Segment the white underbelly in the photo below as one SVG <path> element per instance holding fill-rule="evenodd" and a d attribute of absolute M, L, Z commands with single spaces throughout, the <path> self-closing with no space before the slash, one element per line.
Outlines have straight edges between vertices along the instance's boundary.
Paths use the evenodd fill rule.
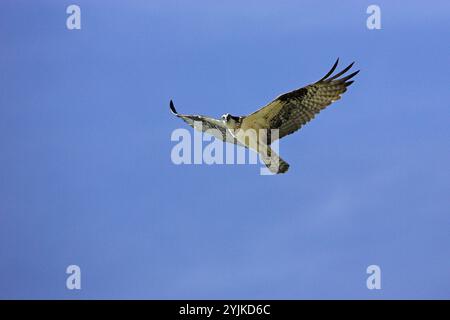
<path fill-rule="evenodd" d="M 238 142 L 253 150 L 257 152 L 265 152 L 267 147 L 264 142 L 262 144 L 259 135 L 258 137 L 259 131 L 250 129 L 245 130 L 241 129 L 240 129 L 236 131 L 235 130 L 234 135 Z"/>

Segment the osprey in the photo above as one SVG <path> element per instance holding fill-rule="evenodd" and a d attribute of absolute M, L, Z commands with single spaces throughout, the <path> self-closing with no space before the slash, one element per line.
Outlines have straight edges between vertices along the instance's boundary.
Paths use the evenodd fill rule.
<path fill-rule="evenodd" d="M 258 152 L 262 160 L 272 173 L 285 173 L 290 166 L 270 148 L 270 144 L 276 139 L 280 139 L 298 130 L 304 125 L 315 117 L 318 113 L 340 97 L 354 81 L 348 81 L 357 74 L 359 70 L 344 76 L 346 72 L 350 70 L 354 62 L 333 76 L 333 74 L 338 64 L 338 58 L 329 72 L 317 82 L 281 95 L 262 108 L 246 116 L 234 116 L 228 113 L 223 115 L 220 120 L 200 115 L 183 115 L 177 113 L 172 100 L 170 102 L 170 109 L 174 115 L 182 119 L 195 129 L 210 133 L 222 141 L 240 145 Z M 253 130 L 258 133 L 262 130 L 267 133 L 266 138 L 262 139 L 260 135 L 252 136 L 244 134 L 249 130 Z M 273 137 L 272 130 L 277 130 L 278 136 Z"/>

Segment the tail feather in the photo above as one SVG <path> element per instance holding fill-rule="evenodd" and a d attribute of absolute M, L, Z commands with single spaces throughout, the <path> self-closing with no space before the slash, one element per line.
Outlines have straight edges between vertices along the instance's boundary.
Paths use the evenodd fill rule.
<path fill-rule="evenodd" d="M 278 174 L 287 172 L 289 168 L 289 164 L 286 162 L 276 153 L 268 146 L 267 147 L 267 152 L 260 152 L 260 155 L 261 159 L 269 170 L 274 174 Z"/>

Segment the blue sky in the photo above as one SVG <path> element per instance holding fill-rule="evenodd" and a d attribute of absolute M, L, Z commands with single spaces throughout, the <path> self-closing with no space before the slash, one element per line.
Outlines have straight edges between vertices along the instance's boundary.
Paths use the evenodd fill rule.
<path fill-rule="evenodd" d="M 449 104 L 449 1 L 376 2 L 382 10 L 382 30 L 366 29 L 366 9 L 373 1 L 327 1 L 319 6 L 313 1 L 190 1 L 94 1 L 0 1 L 0 298 L 39 298 L 209 299 L 400 298 L 450 298 Z M 260 176 L 259 165 L 173 165 L 170 158 L 172 130 L 186 126 L 168 112 L 168 101 L 173 98 L 180 112 L 205 114 L 218 117 L 224 113 L 244 115 L 257 109 L 278 95 L 320 79 L 339 56 L 343 67 L 354 60 L 361 71 L 347 93 L 299 132 L 282 140 L 279 153 L 291 166 L 289 173 L 279 176 Z M 82 30 L 66 30 L 66 6 L 75 3 L 81 7 Z M 82 290 L 66 290 L 67 265 L 79 264 L 82 274 Z M 366 289 L 366 268 L 373 263 L 382 269 L 382 290 Z"/>

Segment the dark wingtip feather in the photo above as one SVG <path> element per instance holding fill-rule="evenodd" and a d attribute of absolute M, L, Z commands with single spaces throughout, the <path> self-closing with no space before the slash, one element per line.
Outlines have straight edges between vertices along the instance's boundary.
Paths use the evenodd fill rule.
<path fill-rule="evenodd" d="M 360 70 L 358 70 L 342 78 L 341 78 L 337 80 L 342 81 L 344 82 L 352 78 L 359 73 Z"/>
<path fill-rule="evenodd" d="M 339 56 L 336 61 L 328 73 L 322 78 L 318 81 L 316 82 L 320 82 L 326 79 L 333 73 L 337 66 L 339 62 Z"/>
<path fill-rule="evenodd" d="M 340 76 L 344 74 L 353 66 L 355 62 L 353 62 L 341 71 L 332 77 L 328 79 L 327 80 L 327 81 L 331 81 L 338 78 Z"/>
<path fill-rule="evenodd" d="M 353 81 L 347 81 L 349 82 L 345 82 L 345 86 L 348 87 L 349 86 L 353 83 L 355 82 Z"/>
<path fill-rule="evenodd" d="M 172 100 L 170 100 L 170 109 L 172 113 L 176 115 L 178 114 L 175 108 Z"/>

